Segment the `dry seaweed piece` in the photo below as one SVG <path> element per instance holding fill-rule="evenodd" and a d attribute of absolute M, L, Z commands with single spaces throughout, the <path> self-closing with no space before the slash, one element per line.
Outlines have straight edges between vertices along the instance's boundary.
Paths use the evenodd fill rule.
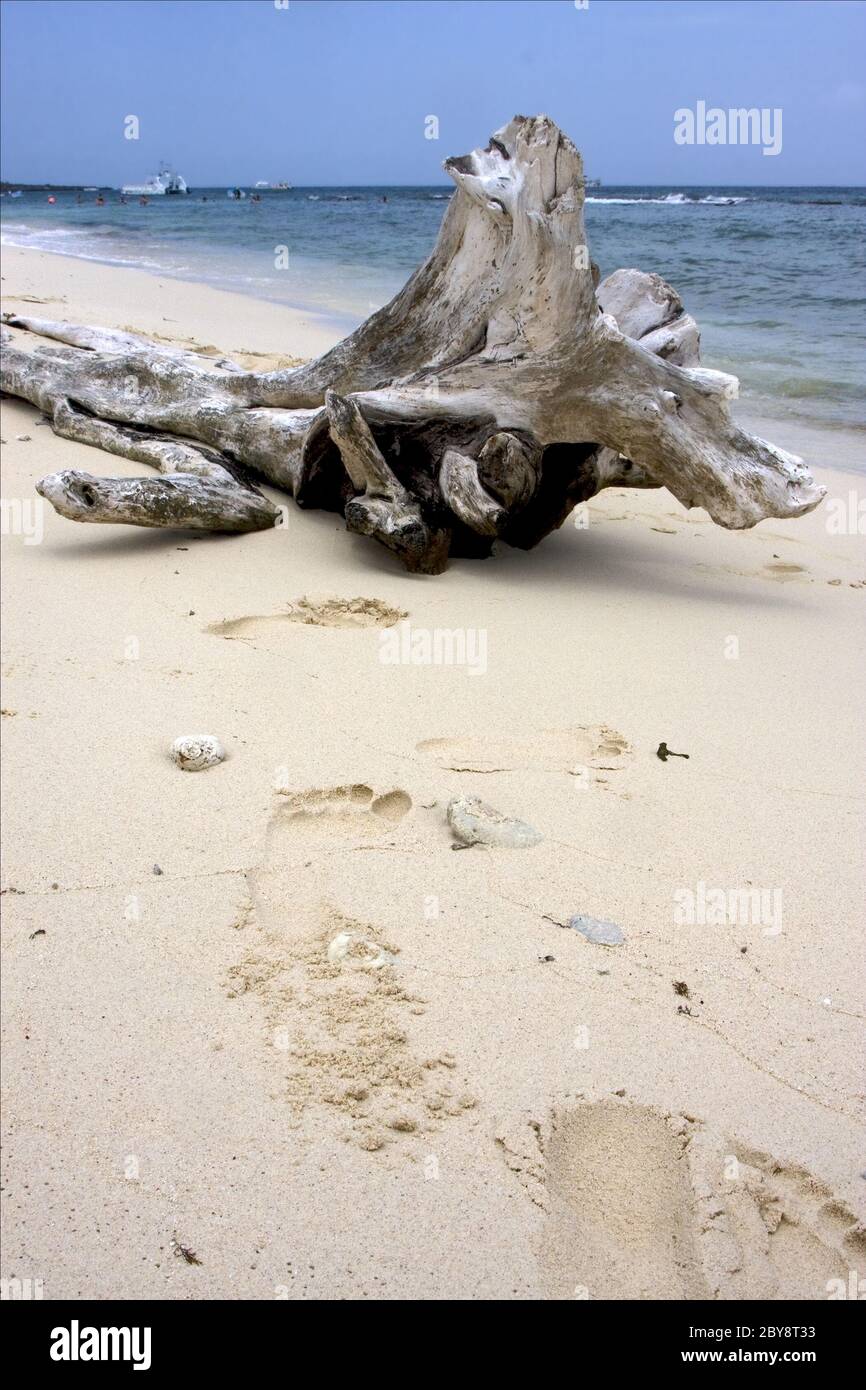
<path fill-rule="evenodd" d="M 173 1238 L 171 1242 L 172 1250 L 176 1257 L 182 1259 L 189 1265 L 201 1265 L 202 1263 L 194 1250 L 180 1243 L 177 1239 Z"/>
<path fill-rule="evenodd" d="M 665 763 L 669 757 L 678 757 L 688 759 L 690 755 L 686 753 L 678 753 L 670 750 L 665 742 L 661 742 L 656 752 L 656 756 Z"/>

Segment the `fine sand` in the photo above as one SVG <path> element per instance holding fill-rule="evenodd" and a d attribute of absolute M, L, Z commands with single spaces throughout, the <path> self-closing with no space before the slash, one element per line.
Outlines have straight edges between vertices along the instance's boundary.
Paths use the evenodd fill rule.
<path fill-rule="evenodd" d="M 855 436 L 766 423 L 757 432 L 804 454 L 844 509 L 730 534 L 661 492 L 607 491 L 536 551 L 454 563 L 440 578 L 407 576 L 384 549 L 346 533 L 340 517 L 290 508 L 285 528 L 232 539 L 73 524 L 34 506 L 33 480 L 60 467 L 134 476 L 142 467 L 57 438 L 31 405 L 3 402 L 5 840 L 3 938 L 6 1163 L 3 1278 L 42 1279 L 45 1298 L 826 1298 L 864 1270 L 862 1119 L 862 751 L 858 738 L 866 564 L 853 510 L 864 489 Z M 333 339 L 326 323 L 260 301 L 71 259 L 13 250 L 4 259 L 5 308 L 139 330 L 265 366 L 315 355 Z M 464 792 L 531 823 L 545 836 L 534 848 L 453 851 L 444 808 Z M 383 661 L 418 631 L 461 630 L 469 658 L 463 665 Z M 178 734 L 215 733 L 229 756 L 208 772 L 184 774 L 167 757 Z M 597 946 L 563 924 L 578 911 L 620 925 L 623 945 Z M 714 920 L 717 890 L 731 895 L 732 921 Z M 660 741 L 689 758 L 656 757 Z"/>

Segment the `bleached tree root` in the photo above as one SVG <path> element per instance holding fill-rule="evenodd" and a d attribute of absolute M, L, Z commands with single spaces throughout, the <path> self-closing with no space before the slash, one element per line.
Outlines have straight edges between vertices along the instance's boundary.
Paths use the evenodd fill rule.
<path fill-rule="evenodd" d="M 257 490 L 243 488 L 232 480 L 227 483 L 194 475 L 175 473 L 169 478 L 97 478 L 81 471 L 64 470 L 38 481 L 36 490 L 49 501 L 60 515 L 75 521 L 239 533 L 273 528 L 280 518 L 280 512 Z"/>
<path fill-rule="evenodd" d="M 45 479 L 39 488 L 67 516 L 148 524 L 250 529 L 273 523 L 273 508 L 253 491 L 248 470 L 290 492 L 300 505 L 341 511 L 350 530 L 376 537 L 412 569 L 436 574 L 451 554 L 486 555 L 496 539 L 529 548 L 562 522 L 574 506 L 607 486 L 666 487 L 686 506 L 702 505 L 722 527 L 749 528 L 765 517 L 797 517 L 817 506 L 824 494 L 801 460 L 736 427 L 729 414 L 737 379 L 699 367 L 699 331 L 672 288 L 655 275 L 622 269 L 597 285 L 583 230 L 583 166 L 574 146 L 547 117 L 515 118 L 482 149 L 444 164 L 457 186 L 432 254 L 397 296 L 336 347 L 306 367 L 250 374 L 233 363 L 122 333 L 11 315 L 6 323 L 25 334 L 5 351 L 2 389 L 39 405 L 60 434 L 152 465 L 172 477 L 149 490 L 137 479 L 115 491 L 106 483 Z"/>

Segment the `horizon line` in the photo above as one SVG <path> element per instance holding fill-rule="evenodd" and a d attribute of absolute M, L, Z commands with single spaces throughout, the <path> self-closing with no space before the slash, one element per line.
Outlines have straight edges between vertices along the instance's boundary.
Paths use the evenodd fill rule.
<path fill-rule="evenodd" d="M 698 188 L 750 188 L 773 189 L 791 188 L 838 189 L 866 189 L 866 184 L 846 183 L 833 184 L 797 183 L 788 184 L 731 182 L 690 183 L 670 179 L 660 182 L 635 182 L 599 181 L 596 186 L 600 188 L 661 188 L 673 183 L 681 182 L 683 187 Z M 282 192 L 321 188 L 377 189 L 402 188 L 436 188 L 457 190 L 453 183 L 414 183 L 410 182 L 363 184 L 332 183 L 294 184 L 285 189 L 270 187 L 256 189 L 254 182 L 227 180 L 219 183 L 189 185 L 190 190 L 206 190 L 226 188 L 249 188 L 259 192 Z M 0 177 L 0 185 L 25 188 L 35 191 L 52 188 L 82 191 L 86 189 L 122 192 L 122 186 L 106 183 L 87 185 L 80 183 L 66 183 L 56 180 L 17 180 Z M 179 194 L 171 196 L 183 199 L 185 195 Z"/>

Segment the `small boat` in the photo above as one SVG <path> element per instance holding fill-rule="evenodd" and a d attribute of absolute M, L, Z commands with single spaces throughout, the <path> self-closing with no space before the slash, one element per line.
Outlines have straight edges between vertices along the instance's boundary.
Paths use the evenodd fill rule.
<path fill-rule="evenodd" d="M 127 184 L 122 186 L 121 193 L 125 195 L 143 196 L 172 195 L 188 194 L 189 190 L 185 178 L 163 165 L 157 175 L 151 176 L 141 184 Z"/>
<path fill-rule="evenodd" d="M 284 181 L 280 181 L 269 186 L 275 190 L 282 191 L 291 190 L 293 186 L 289 183 Z"/>
<path fill-rule="evenodd" d="M 270 183 L 266 180 L 260 180 L 254 184 L 255 189 L 268 189 L 271 187 Z"/>
<path fill-rule="evenodd" d="M 238 187 L 226 189 L 226 197 L 233 200 L 239 200 L 244 199 L 248 196 L 245 191 Z"/>
<path fill-rule="evenodd" d="M 8 194 L 9 198 L 20 198 L 22 195 L 22 190 L 10 190 Z"/>

